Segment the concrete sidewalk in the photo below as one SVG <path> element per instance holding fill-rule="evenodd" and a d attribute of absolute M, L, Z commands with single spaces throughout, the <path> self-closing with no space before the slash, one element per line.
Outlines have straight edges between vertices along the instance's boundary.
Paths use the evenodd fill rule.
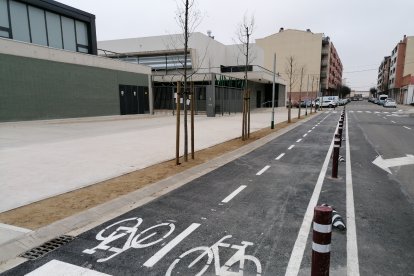
<path fill-rule="evenodd" d="M 168 160 L 175 158 L 175 117 L 170 115 L 159 116 L 136 115 L 132 116 L 117 116 L 90 118 L 10 123 L 0 123 L 0 188 L 2 192 L 2 199 L 0 203 L 0 212 L 6 211 L 57 195 L 71 191 Z M 222 116 L 208 119 L 205 115 L 196 116 L 195 123 L 195 147 L 197 151 L 241 136 L 241 114 Z M 263 109 L 252 112 L 251 118 L 251 132 L 270 126 L 271 109 Z M 275 123 L 287 121 L 287 108 L 276 108 Z M 297 109 L 292 109 L 292 117 L 297 117 Z"/>

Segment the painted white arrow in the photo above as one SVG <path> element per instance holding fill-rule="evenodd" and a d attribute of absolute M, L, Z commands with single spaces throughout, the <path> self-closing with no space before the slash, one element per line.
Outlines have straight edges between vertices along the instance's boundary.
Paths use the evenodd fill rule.
<path fill-rule="evenodd" d="M 372 163 L 389 173 L 392 174 L 392 173 L 389 168 L 392 167 L 414 164 L 414 155 L 408 155 L 408 153 L 406 157 L 393 158 L 389 159 L 383 159 L 382 156 L 378 156 Z"/>

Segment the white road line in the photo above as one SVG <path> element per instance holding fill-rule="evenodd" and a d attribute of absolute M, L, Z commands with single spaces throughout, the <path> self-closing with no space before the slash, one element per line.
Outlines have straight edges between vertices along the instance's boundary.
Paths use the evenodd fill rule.
<path fill-rule="evenodd" d="M 313 127 L 312 130 L 316 128 L 314 127 Z"/>
<path fill-rule="evenodd" d="M 308 133 L 312 132 L 312 130 L 308 130 Z"/>
<path fill-rule="evenodd" d="M 347 226 L 347 275 L 359 276 L 359 267 L 358 252 L 356 230 L 355 216 L 354 201 L 353 190 L 352 173 L 350 152 L 349 133 L 348 117 L 346 117 L 346 198 Z"/>
<path fill-rule="evenodd" d="M 296 276 L 298 275 L 309 233 L 312 222 L 313 216 L 314 208 L 317 204 L 318 200 L 329 163 L 332 152 L 334 139 L 332 137 L 332 141 L 328 151 L 316 184 L 311 198 L 308 205 L 304 218 L 292 251 L 285 275 L 288 276 Z"/>
<path fill-rule="evenodd" d="M 362 111 L 357 111 L 357 113 L 362 113 Z"/>
<path fill-rule="evenodd" d="M 371 111 L 366 111 L 366 113 L 371 113 Z"/>
<path fill-rule="evenodd" d="M 298 139 L 296 142 L 298 143 L 302 141 L 302 139 Z"/>
<path fill-rule="evenodd" d="M 110 276 L 107 274 L 92 270 L 84 267 L 80 267 L 75 265 L 60 261 L 54 259 L 25 275 L 31 276 L 54 275 L 73 275 L 96 276 L 103 276 L 105 275 Z"/>
<path fill-rule="evenodd" d="M 307 133 L 302 136 L 304 137 L 308 136 L 307 135 Z"/>
<path fill-rule="evenodd" d="M 394 121 L 390 121 L 395 124 L 397 122 Z"/>
<path fill-rule="evenodd" d="M 388 119 L 385 117 L 383 117 L 383 119 Z"/>
<path fill-rule="evenodd" d="M 256 175 L 260 175 L 264 173 L 264 172 L 270 168 L 270 166 L 268 165 L 266 166 L 258 172 L 257 171 Z"/>
<path fill-rule="evenodd" d="M 232 199 L 239 193 L 248 186 L 244 185 L 241 185 L 239 188 L 234 191 L 228 196 L 224 199 L 223 198 L 222 203 L 227 203 Z"/>
<path fill-rule="evenodd" d="M 286 154 L 284 153 L 283 153 L 279 155 L 275 160 L 279 160 Z"/>
<path fill-rule="evenodd" d="M 292 145 L 287 149 L 290 150 L 294 147 L 296 146 L 294 145 Z"/>
<path fill-rule="evenodd" d="M 405 128 L 409 130 L 410 130 L 412 129 L 406 126 L 402 126 Z"/>
<path fill-rule="evenodd" d="M 162 248 L 143 264 L 144 266 L 148 267 L 152 267 L 167 254 L 177 245 L 195 230 L 202 224 L 194 223 L 192 223 L 189 227 L 182 232 Z"/>

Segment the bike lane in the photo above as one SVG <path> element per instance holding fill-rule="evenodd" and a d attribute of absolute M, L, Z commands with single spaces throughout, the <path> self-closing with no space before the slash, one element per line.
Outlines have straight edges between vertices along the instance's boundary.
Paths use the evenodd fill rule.
<path fill-rule="evenodd" d="M 234 263 L 233 271 L 243 270 L 246 275 L 260 272 L 264 275 L 280 275 L 284 272 L 316 179 L 334 131 L 336 120 L 327 120 L 310 132 L 315 123 L 330 116 L 322 114 L 260 148 L 203 176 L 180 188 L 166 195 L 82 234 L 70 243 L 36 261 L 29 261 L 16 268 L 5 273 L 5 275 L 23 275 L 54 260 L 56 260 L 112 275 L 165 275 L 170 269 L 174 273 L 181 271 L 185 275 L 194 275 L 204 269 L 206 273 L 219 273 L 225 263 Z M 188 264 L 204 253 L 203 257 L 190 268 L 182 266 Z M 291 143 L 303 139 L 296 148 L 286 149 Z M 267 164 L 271 167 L 257 176 L 258 171 Z M 274 160 L 282 152 L 286 152 L 285 158 Z M 239 192 L 228 198 L 238 188 Z M 182 255 L 194 248 L 194 252 Z"/>

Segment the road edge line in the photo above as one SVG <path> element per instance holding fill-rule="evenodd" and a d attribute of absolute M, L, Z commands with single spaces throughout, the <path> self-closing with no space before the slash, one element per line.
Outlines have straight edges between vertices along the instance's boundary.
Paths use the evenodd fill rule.
<path fill-rule="evenodd" d="M 355 214 L 354 201 L 353 190 L 352 171 L 350 153 L 349 133 L 348 116 L 346 116 L 346 202 L 347 224 L 347 275 L 352 276 L 360 276 L 359 269 L 358 251 L 357 242 L 356 231 Z"/>

